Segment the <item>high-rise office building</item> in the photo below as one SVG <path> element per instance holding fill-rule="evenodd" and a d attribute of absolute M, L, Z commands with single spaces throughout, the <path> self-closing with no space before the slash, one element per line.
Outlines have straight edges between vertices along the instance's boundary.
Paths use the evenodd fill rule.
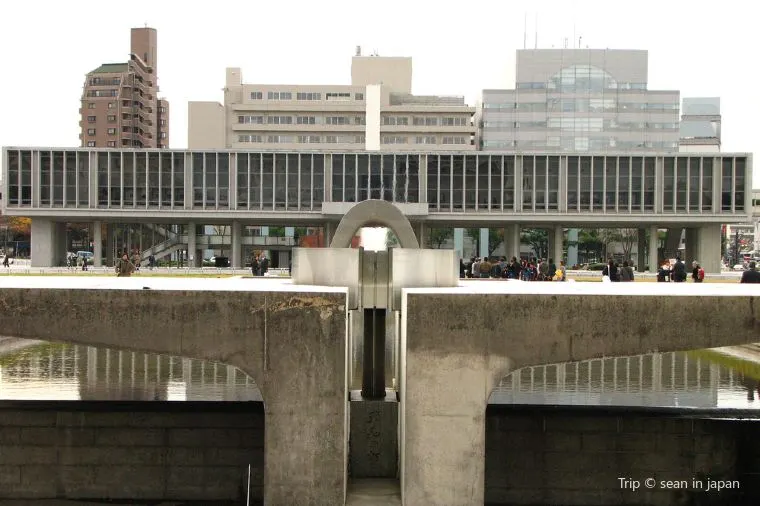
<path fill-rule="evenodd" d="M 167 100 L 158 97 L 157 50 L 157 31 L 152 28 L 131 28 L 131 47 L 129 60 L 121 63 L 105 63 L 88 73 L 84 84 L 81 102 L 80 140 L 83 147 L 104 147 L 167 148 L 169 144 L 169 104 Z"/>
<path fill-rule="evenodd" d="M 468 106 L 462 96 L 421 96 L 412 94 L 412 59 L 407 57 L 362 56 L 359 47 L 352 61 L 350 85 L 245 84 L 239 68 L 227 68 L 224 104 L 213 102 L 189 102 L 188 120 L 188 148 L 193 149 L 239 148 L 244 149 L 272 149 L 401 150 L 475 150 L 474 107 Z"/>
<path fill-rule="evenodd" d="M 656 91 L 648 89 L 648 52 L 644 50 L 574 49 L 530 49 L 516 51 L 516 89 L 483 90 L 480 136 L 480 147 L 485 150 L 542 150 L 570 152 L 599 151 L 677 151 L 679 136 L 679 91 Z"/>
<path fill-rule="evenodd" d="M 684 98 L 683 102 L 680 128 L 679 151 L 684 152 L 719 152 L 721 148 L 721 126 L 720 97 L 699 97 L 697 98 Z"/>

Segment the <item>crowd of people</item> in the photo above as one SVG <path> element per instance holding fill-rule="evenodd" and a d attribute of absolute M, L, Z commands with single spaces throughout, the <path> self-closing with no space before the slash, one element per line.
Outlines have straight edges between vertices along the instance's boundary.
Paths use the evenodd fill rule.
<path fill-rule="evenodd" d="M 506 257 L 494 258 L 486 258 L 473 257 L 467 262 L 460 258 L 460 278 L 498 278 L 528 281 L 566 281 L 566 267 L 563 260 L 558 265 L 551 259 L 543 259 L 533 258 L 519 260 L 515 257 L 508 261 Z"/>

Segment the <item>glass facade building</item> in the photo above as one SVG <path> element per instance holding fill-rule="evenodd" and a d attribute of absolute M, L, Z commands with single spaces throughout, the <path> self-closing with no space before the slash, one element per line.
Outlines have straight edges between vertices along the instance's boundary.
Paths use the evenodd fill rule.
<path fill-rule="evenodd" d="M 511 90 L 483 90 L 480 124 L 480 147 L 484 150 L 502 150 L 506 149 L 575 152 L 604 151 L 677 151 L 679 136 L 679 91 L 648 91 L 647 51 L 570 49 L 517 50 L 516 88 Z"/>
<path fill-rule="evenodd" d="M 468 214 L 476 223 L 482 214 L 526 215 L 555 214 L 570 222 L 585 214 L 688 216 L 731 215 L 730 222 L 751 217 L 751 157 L 747 154 L 717 154 L 591 153 L 587 154 L 531 153 L 414 152 L 389 154 L 360 152 L 336 152 L 112 150 L 9 148 L 4 149 L 4 189 L 6 213 L 11 214 L 65 215 L 67 210 L 87 210 L 107 217 L 110 211 L 134 211 L 136 216 L 155 210 L 229 212 L 231 216 L 247 211 L 243 216 L 252 220 L 272 212 L 320 214 L 324 202 L 357 202 L 368 199 L 382 199 L 396 203 L 426 205 L 428 214 Z"/>

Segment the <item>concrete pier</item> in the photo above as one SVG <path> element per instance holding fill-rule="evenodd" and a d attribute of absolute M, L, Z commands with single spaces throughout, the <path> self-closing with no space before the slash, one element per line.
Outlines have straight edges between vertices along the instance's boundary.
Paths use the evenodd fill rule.
<path fill-rule="evenodd" d="M 760 342 L 760 307 L 755 308 L 756 289 L 735 285 L 624 284 L 562 283 L 490 283 L 464 282 L 456 289 L 405 289 L 402 312 L 407 317 L 402 326 L 401 344 L 403 351 L 401 395 L 401 487 L 405 506 L 442 505 L 477 506 L 484 504 L 485 460 L 485 423 L 487 400 L 496 383 L 512 370 L 529 365 L 578 361 L 598 357 L 634 355 L 654 351 L 671 351 Z"/>
<path fill-rule="evenodd" d="M 255 282 L 249 279 L 211 279 L 200 282 L 192 279 L 84 278 L 21 278 L 7 277 L 0 284 L 0 327 L 5 335 L 198 358 L 235 365 L 254 378 L 261 391 L 265 407 L 265 447 L 264 502 L 271 506 L 343 504 L 345 500 L 348 437 L 347 332 L 346 290 L 326 287 L 302 287 L 281 283 Z"/>

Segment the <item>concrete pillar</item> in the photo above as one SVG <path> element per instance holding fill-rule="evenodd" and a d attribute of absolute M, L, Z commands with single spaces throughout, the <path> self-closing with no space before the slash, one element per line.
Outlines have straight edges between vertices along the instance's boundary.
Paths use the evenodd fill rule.
<path fill-rule="evenodd" d="M 113 267 L 115 264 L 114 256 L 115 250 L 114 244 L 115 234 L 115 227 L 112 223 L 107 223 L 106 226 L 106 253 L 105 251 L 106 265 L 108 267 Z"/>
<path fill-rule="evenodd" d="M 196 222 L 190 222 L 186 225 L 187 245 L 187 251 L 188 259 L 187 257 L 188 267 L 196 267 L 197 265 L 198 252 L 196 244 Z"/>
<path fill-rule="evenodd" d="M 101 267 L 103 258 L 102 223 L 101 221 L 96 221 L 91 224 L 92 229 L 92 233 L 91 235 L 93 243 L 93 251 L 94 261 L 93 265 L 96 267 Z"/>
<path fill-rule="evenodd" d="M 520 239 L 520 224 L 510 224 L 505 227 L 505 254 L 509 260 L 514 256 L 519 260 L 520 258 L 520 248 L 521 244 Z"/>
<path fill-rule="evenodd" d="M 666 255 L 668 255 L 668 258 L 675 258 L 679 251 L 678 247 L 679 248 L 683 231 L 683 229 L 679 227 L 680 228 L 668 228 L 667 231 L 665 245 Z"/>
<path fill-rule="evenodd" d="M 685 248 L 683 261 L 687 264 L 687 269 L 690 268 L 692 262 L 696 260 L 701 261 L 699 257 L 699 229 L 690 227 L 685 229 Z"/>
<path fill-rule="evenodd" d="M 554 241 L 553 239 L 553 248 L 549 250 L 549 255 L 554 261 L 556 265 L 559 265 L 560 261 L 564 259 L 563 250 L 564 230 L 562 226 L 558 225 L 553 228 L 553 230 L 549 232 L 552 233 L 553 232 Z"/>
<path fill-rule="evenodd" d="M 637 252 L 636 267 L 638 272 L 644 272 L 644 267 L 647 266 L 647 260 L 645 251 L 646 241 L 646 230 L 641 228 L 637 229 Z M 649 268 L 651 272 L 655 272 L 651 266 Z"/>
<path fill-rule="evenodd" d="M 649 243 L 648 266 L 649 272 L 657 272 L 661 260 L 658 255 L 659 241 L 659 232 L 657 226 L 649 226 Z"/>
<path fill-rule="evenodd" d="M 67 252 L 66 239 L 66 228 L 65 223 L 55 222 L 49 219 L 37 218 L 33 218 L 31 224 L 31 267 L 53 267 L 62 266 L 65 261 Z"/>
<path fill-rule="evenodd" d="M 427 247 L 427 228 L 425 222 L 419 222 L 415 231 L 417 236 L 418 243 L 420 248 L 423 249 Z"/>
<path fill-rule="evenodd" d="M 231 228 L 231 268 L 238 269 L 242 267 L 242 249 L 241 245 L 242 241 L 241 234 L 241 225 L 239 221 L 233 220 Z"/>
<path fill-rule="evenodd" d="M 403 504 L 407 506 L 445 505 L 474 506 L 483 504 L 485 495 L 485 420 L 488 397 L 495 383 L 492 371 L 501 358 L 495 356 L 489 357 L 480 351 L 449 353 L 448 347 L 433 352 L 416 348 L 402 329 L 402 346 L 406 349 L 405 366 L 403 371 L 401 413 L 401 462 L 400 476 Z M 446 389 L 439 388 L 446 383 Z"/>
<path fill-rule="evenodd" d="M 700 227 L 698 238 L 698 260 L 706 273 L 717 274 L 721 272 L 721 225 L 717 224 L 711 224 Z"/>
<path fill-rule="evenodd" d="M 555 240 L 555 236 L 553 232 L 553 228 L 551 229 L 546 230 L 547 236 L 547 251 L 546 253 L 547 259 L 552 256 L 554 249 Z"/>
<path fill-rule="evenodd" d="M 323 243 L 320 247 L 330 247 L 335 230 L 334 224 L 328 221 L 324 223 L 323 230 Z"/>
<path fill-rule="evenodd" d="M 456 252 L 457 257 L 464 258 L 464 229 L 460 228 L 454 228 L 454 248 Z"/>
<path fill-rule="evenodd" d="M 567 259 L 567 265 L 571 267 L 578 264 L 578 247 L 579 229 L 573 228 L 568 230 L 568 236 Z"/>
<path fill-rule="evenodd" d="M 489 228 L 480 228 L 479 235 L 479 257 L 484 258 L 489 256 Z"/>

